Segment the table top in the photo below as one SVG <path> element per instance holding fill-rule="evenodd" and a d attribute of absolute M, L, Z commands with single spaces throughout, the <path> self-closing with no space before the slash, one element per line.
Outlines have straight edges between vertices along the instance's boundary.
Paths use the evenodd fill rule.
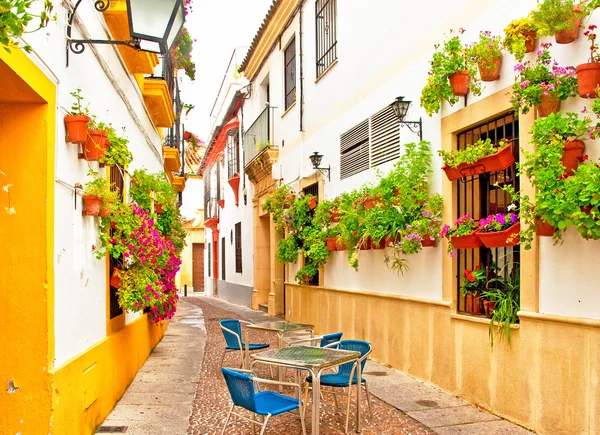
<path fill-rule="evenodd" d="M 308 346 L 294 346 L 270 350 L 252 355 L 251 358 L 258 362 L 266 362 L 285 365 L 289 365 L 297 367 L 304 367 L 314 369 L 320 369 L 338 365 L 355 360 L 361 356 L 360 352 Z"/>
<path fill-rule="evenodd" d="M 290 331 L 314 329 L 314 325 L 306 324 L 294 323 L 284 320 L 278 321 L 268 321 L 245 325 L 245 327 L 250 329 L 268 331 L 285 333 Z"/>

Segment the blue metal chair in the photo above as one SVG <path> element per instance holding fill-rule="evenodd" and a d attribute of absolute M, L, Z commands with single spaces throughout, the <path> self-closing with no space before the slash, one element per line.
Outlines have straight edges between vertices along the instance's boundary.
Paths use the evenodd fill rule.
<path fill-rule="evenodd" d="M 299 384 L 269 380 L 255 377 L 253 372 L 246 370 L 235 370 L 222 368 L 222 372 L 231 396 L 232 404 L 226 419 L 221 435 L 225 434 L 225 430 L 233 413 L 236 416 L 252 423 L 253 432 L 254 434 L 254 424 L 260 424 L 262 427 L 259 435 L 264 435 L 269 418 L 290 411 L 297 410 L 299 414 L 301 422 L 303 435 L 306 435 L 306 431 L 303 412 L 302 411 L 302 403 L 299 398 L 301 386 Z M 291 386 L 297 389 L 298 398 L 293 398 L 271 391 L 260 391 L 258 384 L 266 384 L 287 386 Z M 233 411 L 236 406 L 247 410 L 253 413 L 252 418 L 242 415 Z M 262 416 L 262 422 L 255 419 L 257 414 Z"/>
<path fill-rule="evenodd" d="M 241 358 L 241 367 L 243 367 L 245 358 L 244 359 L 245 345 L 242 340 L 241 324 L 249 324 L 251 323 L 235 319 L 224 319 L 219 322 L 226 342 L 226 346 L 223 353 L 220 366 L 222 367 L 226 352 L 233 351 L 239 351 Z M 270 344 L 264 343 L 251 343 L 249 346 L 249 351 L 264 349 L 268 348 Z"/>
<path fill-rule="evenodd" d="M 336 401 L 336 409 L 337 403 L 336 394 L 342 394 L 347 395 L 345 427 L 345 434 L 348 430 L 351 386 L 355 385 L 359 388 L 356 372 L 356 362 L 354 361 L 339 366 L 335 373 L 321 375 L 320 380 L 320 386 L 331 387 L 331 390 L 323 390 L 321 391 L 333 394 Z M 361 374 L 364 369 L 367 358 L 372 349 L 371 344 L 365 341 L 355 340 L 340 340 L 342 341 L 332 343 L 325 347 L 332 347 L 342 350 L 355 351 L 360 352 L 361 356 L 359 360 L 361 365 Z M 372 408 L 366 379 L 361 377 L 360 384 L 365 390 L 371 421 L 373 417 Z M 312 377 L 308 376 L 304 385 L 304 403 L 306 403 L 309 386 L 312 382 Z M 347 394 L 343 389 L 341 393 L 334 390 L 338 388 L 348 388 Z"/>
<path fill-rule="evenodd" d="M 343 334 L 343 332 L 337 332 L 335 333 L 327 334 L 320 336 L 309 337 L 305 336 L 295 337 L 291 337 L 286 340 L 287 345 L 294 345 L 307 343 L 311 343 L 311 345 L 317 345 L 317 341 L 319 347 L 324 347 L 329 346 L 336 343 L 340 341 Z"/>

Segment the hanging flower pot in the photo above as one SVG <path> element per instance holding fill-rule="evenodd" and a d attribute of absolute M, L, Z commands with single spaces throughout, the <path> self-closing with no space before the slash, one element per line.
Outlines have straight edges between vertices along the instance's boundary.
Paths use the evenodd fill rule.
<path fill-rule="evenodd" d="M 117 289 L 120 288 L 120 285 L 122 270 L 118 268 L 114 268 L 111 277 L 110 282 L 110 286 L 117 288 Z"/>
<path fill-rule="evenodd" d="M 556 96 L 552 95 L 541 95 L 541 102 L 539 105 L 535 106 L 539 117 L 545 117 L 551 113 L 557 113 L 560 109 L 561 102 Z"/>
<path fill-rule="evenodd" d="M 358 242 L 358 246 L 360 250 L 370 250 L 372 246 L 372 242 L 371 237 L 367 237 L 362 239 Z"/>
<path fill-rule="evenodd" d="M 547 222 L 538 217 L 534 217 L 534 221 L 536 229 L 536 235 L 543 237 L 552 237 L 558 229 Z"/>
<path fill-rule="evenodd" d="M 290 194 L 285 197 L 283 208 L 285 209 L 289 209 L 296 199 L 296 197 L 294 194 Z"/>
<path fill-rule="evenodd" d="M 331 212 L 331 216 L 332 222 L 336 223 L 340 221 L 339 214 L 337 209 L 332 209 Z"/>
<path fill-rule="evenodd" d="M 423 236 L 421 243 L 422 247 L 436 247 L 437 245 L 437 240 L 429 235 L 430 234 L 427 234 Z"/>
<path fill-rule="evenodd" d="M 583 155 L 585 148 L 585 143 L 580 140 L 573 140 L 575 141 L 566 142 L 563 147 L 563 157 L 561 158 L 561 162 L 565 168 L 566 175 L 570 176 L 577 167 L 579 163 L 579 158 Z"/>
<path fill-rule="evenodd" d="M 483 173 L 500 171 L 505 169 L 509 166 L 514 163 L 514 156 L 513 156 L 511 144 L 509 143 L 497 152 L 491 155 L 486 156 L 471 164 L 461 163 L 456 169 L 446 165 L 442 168 L 446 174 L 447 178 L 452 181 L 468 176 L 473 176 Z"/>
<path fill-rule="evenodd" d="M 475 231 L 469 234 L 461 236 L 450 236 L 452 246 L 456 249 L 472 249 L 479 248 L 482 244 L 481 240 L 477 236 Z"/>
<path fill-rule="evenodd" d="M 312 210 L 316 208 L 317 204 L 316 198 L 312 197 L 309 201 L 309 209 Z"/>
<path fill-rule="evenodd" d="M 88 161 L 97 161 L 102 159 L 108 147 L 107 132 L 104 130 L 89 130 L 88 134 L 88 138 L 83 148 L 83 157 Z"/>
<path fill-rule="evenodd" d="M 110 216 L 112 213 L 110 208 L 104 206 L 106 205 L 102 204 L 99 212 L 98 216 L 105 217 Z"/>
<path fill-rule="evenodd" d="M 88 116 L 82 115 L 66 115 L 64 119 L 65 123 L 66 131 L 66 141 L 77 144 L 82 144 L 86 142 L 88 134 L 88 128 L 87 126 L 90 119 Z"/>
<path fill-rule="evenodd" d="M 157 214 L 161 214 L 163 211 L 163 204 L 155 203 L 154 205 L 155 213 Z"/>
<path fill-rule="evenodd" d="M 449 81 L 454 93 L 454 95 L 459 96 L 463 96 L 467 95 L 468 91 L 469 75 L 467 70 L 463 70 L 454 73 L 449 76 Z"/>
<path fill-rule="evenodd" d="M 336 241 L 336 237 L 327 237 L 326 240 L 327 245 L 327 249 L 330 251 L 337 251 Z"/>
<path fill-rule="evenodd" d="M 340 237 L 337 237 L 335 240 L 336 247 L 336 251 L 345 251 L 347 248 L 343 241 L 342 241 Z"/>
<path fill-rule="evenodd" d="M 555 34 L 556 43 L 561 44 L 567 44 L 575 41 L 579 36 L 579 30 L 581 22 L 583 9 L 581 5 L 574 5 L 573 8 L 573 14 L 575 17 L 575 21 L 572 27 L 568 29 L 563 30 Z"/>
<path fill-rule="evenodd" d="M 485 246 L 489 248 L 500 248 L 518 245 L 520 239 L 519 235 L 520 228 L 520 224 L 518 221 L 506 230 L 489 232 L 480 232 L 482 231 L 477 229 L 476 234 L 483 244 Z"/>
<path fill-rule="evenodd" d="M 478 63 L 478 67 L 480 76 L 482 81 L 487 82 L 498 80 L 500 76 L 499 76 L 502 58 L 501 56 L 498 58 L 494 58 L 491 65 L 485 62 Z"/>
<path fill-rule="evenodd" d="M 523 32 L 523 36 L 526 37 L 525 44 L 526 49 L 525 53 L 530 53 L 534 52 L 537 38 L 537 33 L 534 31 L 526 31 L 528 32 Z"/>
<path fill-rule="evenodd" d="M 84 195 L 83 198 L 84 214 L 92 216 L 98 216 L 102 205 L 102 198 L 90 195 Z"/>
<path fill-rule="evenodd" d="M 581 98 L 597 98 L 596 88 L 600 85 L 600 63 L 593 62 L 591 63 L 587 63 L 577 66 L 576 70 L 578 86 L 578 92 Z"/>

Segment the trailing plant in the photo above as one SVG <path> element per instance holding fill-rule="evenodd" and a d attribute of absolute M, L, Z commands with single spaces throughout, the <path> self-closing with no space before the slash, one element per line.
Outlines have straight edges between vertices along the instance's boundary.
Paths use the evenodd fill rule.
<path fill-rule="evenodd" d="M 297 263 L 299 256 L 299 237 L 297 234 L 293 234 L 280 240 L 275 256 L 278 261 L 282 263 Z"/>
<path fill-rule="evenodd" d="M 551 36 L 561 31 L 573 28 L 576 24 L 578 16 L 574 14 L 573 9 L 576 4 L 574 0 L 543 0 L 538 2 L 537 8 L 531 12 L 532 19 L 537 27 L 539 35 Z"/>
<path fill-rule="evenodd" d="M 518 322 L 517 314 L 520 309 L 520 268 L 518 263 L 512 263 L 508 262 L 499 270 L 498 277 L 488 280 L 488 286 L 496 284 L 498 288 L 493 289 L 489 289 L 483 292 L 483 296 L 495 303 L 489 327 L 489 335 L 491 345 L 493 349 L 495 335 L 501 342 L 505 336 L 508 344 L 511 345 L 511 325 Z M 513 270 L 506 270 L 510 265 Z M 496 327 L 496 333 L 493 332 Z"/>
<path fill-rule="evenodd" d="M 580 118 L 577 113 L 569 112 L 559 113 L 552 113 L 545 117 L 537 118 L 532 127 L 531 134 L 531 141 L 534 145 L 535 150 L 542 147 L 553 141 L 565 142 L 569 141 L 586 139 L 591 134 L 592 126 L 590 117 Z"/>
<path fill-rule="evenodd" d="M 465 53 L 469 60 L 481 68 L 492 68 L 494 65 L 494 61 L 502 57 L 502 44 L 500 36 L 493 36 L 490 31 L 480 31 L 479 40 L 465 47 Z"/>
<path fill-rule="evenodd" d="M 466 56 L 465 49 L 460 39 L 465 30 L 461 28 L 457 33 L 451 30 L 447 38 L 441 45 L 437 44 L 434 46 L 436 50 L 430 63 L 431 67 L 428 73 L 427 83 L 422 91 L 420 103 L 430 117 L 433 113 L 438 113 L 441 107 L 441 101 L 448 101 L 449 105 L 453 105 L 459 101 L 459 97 L 455 96 L 449 81 L 449 77 L 456 72 L 467 70 L 469 74 L 469 90 L 476 96 L 481 94 L 481 85 L 476 74 L 476 65 Z"/>
<path fill-rule="evenodd" d="M 103 158 L 98 161 L 101 163 L 107 165 L 116 165 L 126 170 L 129 165 L 133 160 L 133 155 L 128 147 L 129 140 L 123 137 L 119 137 L 113 127 L 99 122 L 98 128 L 107 131 L 109 146 L 105 152 Z"/>
<path fill-rule="evenodd" d="M 479 230 L 482 232 L 496 232 L 505 230 L 509 228 L 513 225 L 519 222 L 519 218 L 517 214 L 513 212 L 505 213 L 498 213 L 489 215 L 485 218 L 479 219 Z M 507 208 L 509 210 L 513 210 L 517 207 L 513 204 L 511 204 Z"/>
<path fill-rule="evenodd" d="M 526 49 L 526 42 L 528 39 L 528 33 L 535 32 L 537 33 L 537 27 L 530 14 L 529 16 L 511 21 L 504 30 L 505 34 L 503 42 L 503 46 L 515 57 L 518 62 L 522 62 L 527 50 Z"/>
<path fill-rule="evenodd" d="M 455 256 L 454 248 L 452 244 L 452 237 L 464 236 L 472 233 L 478 228 L 478 224 L 470 215 L 466 214 L 460 216 L 455 222 L 455 227 L 451 227 L 448 225 L 444 224 L 441 230 L 438 235 L 441 237 L 446 237 L 448 240 L 448 252 L 451 256 Z"/>
<path fill-rule="evenodd" d="M 49 0 L 44 0 L 43 6 L 43 10 L 37 15 L 30 12 L 30 8 L 35 2 L 35 0 L 3 0 L 0 4 L 0 44 L 9 54 L 12 48 L 21 48 L 27 52 L 32 52 L 32 47 L 26 44 L 22 46 L 16 39 L 21 37 L 27 33 L 31 33 L 46 27 L 51 19 L 56 19 L 52 17 L 53 7 L 53 3 Z M 39 24 L 36 29 L 29 31 L 25 30 L 34 18 L 39 18 Z"/>
<path fill-rule="evenodd" d="M 196 67 L 191 57 L 194 42 L 185 26 L 181 28 L 175 40 L 171 52 L 171 56 L 173 60 L 174 68 L 179 69 L 183 69 L 186 75 L 193 81 L 195 80 Z"/>
<path fill-rule="evenodd" d="M 549 48 L 552 44 L 548 43 L 544 43 L 538 52 L 536 60 L 532 63 L 528 61 L 515 65 L 514 69 L 517 73 L 510 98 L 513 108 L 516 114 L 520 110 L 524 113 L 528 113 L 531 107 L 541 104 L 543 95 L 561 101 L 577 95 L 577 79 L 575 73 L 575 68 L 571 66 L 563 67 L 559 66 L 557 62 L 551 58 Z"/>
<path fill-rule="evenodd" d="M 438 150 L 438 153 L 442 158 L 444 165 L 449 167 L 456 168 L 463 163 L 468 164 L 472 164 L 486 156 L 494 154 L 507 145 L 503 140 L 499 142 L 497 147 L 488 137 L 485 141 L 480 139 L 474 144 L 467 145 L 465 149 L 448 151 L 442 150 Z"/>
<path fill-rule="evenodd" d="M 290 185 L 282 184 L 280 179 L 280 184 L 275 189 L 272 195 L 269 196 L 263 205 L 263 210 L 273 215 L 273 219 L 275 223 L 276 229 L 279 233 L 283 234 L 285 227 L 285 209 L 293 204 L 292 195 L 295 199 L 294 193 Z"/>

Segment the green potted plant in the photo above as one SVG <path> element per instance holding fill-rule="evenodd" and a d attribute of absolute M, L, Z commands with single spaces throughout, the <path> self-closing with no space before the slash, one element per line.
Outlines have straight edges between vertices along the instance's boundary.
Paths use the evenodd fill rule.
<path fill-rule="evenodd" d="M 281 184 L 276 187 L 272 195 L 270 195 L 262 206 L 264 211 L 272 214 L 278 232 L 283 233 L 285 229 L 284 211 L 292 205 L 295 199 L 295 196 L 290 186 L 286 184 Z"/>
<path fill-rule="evenodd" d="M 118 136 L 115 130 L 112 126 L 101 124 L 99 127 L 107 132 L 108 148 L 102 157 L 98 160 L 100 164 L 107 165 L 117 165 L 125 170 L 133 160 L 133 156 L 127 145 L 130 141 L 125 138 Z"/>
<path fill-rule="evenodd" d="M 493 305 L 493 310 L 491 310 L 491 319 L 489 327 L 489 334 L 491 346 L 493 347 L 494 341 L 494 337 L 497 336 L 500 342 L 505 336 L 509 345 L 511 344 L 511 338 L 510 334 L 512 325 L 518 322 L 517 314 L 520 309 L 520 269 L 518 263 L 507 262 L 500 270 L 496 278 L 491 278 L 488 282 L 488 290 L 483 291 L 483 296 L 487 298 Z M 497 329 L 496 333 L 493 332 Z"/>
<path fill-rule="evenodd" d="M 70 94 L 75 100 L 71 107 L 71 111 L 64 118 L 66 130 L 66 141 L 77 144 L 83 144 L 87 141 L 88 131 L 88 124 L 90 120 L 89 113 L 89 109 L 85 106 L 82 105 L 83 97 L 81 94 L 81 89 L 78 88 L 77 90 L 70 93 Z"/>
<path fill-rule="evenodd" d="M 84 215 L 99 216 L 103 204 L 104 198 L 106 198 L 110 201 L 113 196 L 110 191 L 109 181 L 96 172 L 90 170 L 88 175 L 92 177 L 92 180 L 85 183 L 83 200 L 84 208 Z M 107 202 L 107 208 L 110 206 Z"/>
<path fill-rule="evenodd" d="M 465 312 L 476 314 L 481 314 L 482 310 L 482 302 L 480 295 L 485 289 L 487 277 L 484 270 L 480 269 L 480 266 L 476 266 L 473 270 L 468 269 L 464 270 L 464 276 L 462 284 L 460 288 L 461 293 L 465 298 Z"/>
<path fill-rule="evenodd" d="M 543 43 L 536 59 L 533 63 L 527 61 L 521 64 L 516 64 L 515 69 L 517 75 L 513 84 L 513 90 L 510 98 L 515 114 L 519 112 L 528 113 L 531 107 L 535 106 L 540 117 L 544 117 L 551 113 L 557 112 L 560 108 L 560 102 L 576 95 L 577 89 L 577 80 L 575 74 L 575 68 L 571 66 L 563 67 L 559 66 L 557 62 L 552 59 L 549 51 L 550 43 Z"/>
<path fill-rule="evenodd" d="M 504 247 L 513 246 L 519 243 L 519 238 L 520 224 L 518 215 L 513 212 L 492 214 L 479 221 L 479 228 L 476 233 L 483 245 L 489 248 Z M 516 205 L 510 204 L 507 210 L 516 210 Z"/>
<path fill-rule="evenodd" d="M 597 93 L 596 89 L 600 84 L 600 55 L 598 52 L 598 45 L 595 44 L 597 34 L 593 31 L 598 27 L 595 25 L 589 25 L 584 34 L 587 38 L 590 44 L 590 57 L 587 63 L 581 64 L 576 67 L 578 90 L 580 97 L 585 98 L 597 98 Z"/>
<path fill-rule="evenodd" d="M 191 37 L 186 27 L 182 27 L 175 39 L 171 53 L 171 57 L 173 60 L 173 65 L 175 69 L 183 69 L 186 75 L 193 81 L 195 80 L 195 64 L 192 60 L 191 55 L 193 48 L 193 43 L 195 42 Z"/>
<path fill-rule="evenodd" d="M 488 138 L 466 146 L 465 149 L 448 151 L 442 150 L 437 151 L 442 158 L 444 165 L 443 169 L 448 179 L 452 181 L 462 178 L 466 176 L 471 176 L 483 173 L 499 171 L 505 169 L 515 162 L 511 144 L 500 140 L 497 146 Z"/>
<path fill-rule="evenodd" d="M 448 240 L 448 253 L 452 256 L 456 255 L 454 251 L 456 249 L 472 249 L 480 247 L 482 243 L 475 233 L 478 228 L 478 225 L 470 215 L 465 214 L 460 216 L 455 222 L 455 226 L 454 228 L 444 224 L 439 234 L 440 237 L 446 237 Z"/>
<path fill-rule="evenodd" d="M 460 38 L 465 29 L 461 29 L 456 33 L 451 31 L 448 38 L 440 45 L 435 46 L 436 50 L 430 63 L 431 67 L 426 85 L 422 91 L 420 103 L 429 116 L 440 111 L 442 101 L 447 101 L 451 105 L 457 103 L 460 96 L 465 96 L 469 90 L 476 96 L 481 94 L 481 86 L 477 77 L 475 64 L 466 56 L 465 49 Z"/>
<path fill-rule="evenodd" d="M 37 15 L 30 12 L 30 8 L 33 2 L 32 0 L 5 0 L 0 7 L 0 46 L 9 53 L 12 48 L 20 48 L 29 53 L 33 50 L 28 44 L 21 46 L 18 40 L 24 33 L 31 33 L 46 27 L 51 19 L 56 19 L 56 16 L 52 17 L 53 3 L 49 0 L 44 0 L 44 9 Z M 27 27 L 34 18 L 39 18 L 39 24 L 37 28 L 33 30 L 27 30 Z"/>
<path fill-rule="evenodd" d="M 578 38 L 580 24 L 583 17 L 584 8 L 581 4 L 576 4 L 574 0 L 543 0 L 538 2 L 537 9 L 531 12 L 532 17 L 538 29 L 538 34 L 549 36 L 554 35 L 557 43 L 562 44 L 567 44 L 573 42 Z"/>
<path fill-rule="evenodd" d="M 479 35 L 479 40 L 467 46 L 465 51 L 468 58 L 477 65 L 479 72 L 479 76 L 482 81 L 487 82 L 498 80 L 502 58 L 502 44 L 500 36 L 493 36 L 490 31 L 481 31 Z"/>
<path fill-rule="evenodd" d="M 530 53 L 534 51 L 537 37 L 537 27 L 530 14 L 529 16 L 511 21 L 504 30 L 505 34 L 505 37 L 503 41 L 503 46 L 515 57 L 518 62 L 522 62 L 523 59 L 526 53 Z"/>
<path fill-rule="evenodd" d="M 102 122 L 98 122 L 95 116 L 90 115 L 90 120 L 88 123 L 88 129 L 87 140 L 82 146 L 83 152 L 78 156 L 88 161 L 99 161 L 103 159 L 109 145 L 108 138 L 107 125 Z"/>

